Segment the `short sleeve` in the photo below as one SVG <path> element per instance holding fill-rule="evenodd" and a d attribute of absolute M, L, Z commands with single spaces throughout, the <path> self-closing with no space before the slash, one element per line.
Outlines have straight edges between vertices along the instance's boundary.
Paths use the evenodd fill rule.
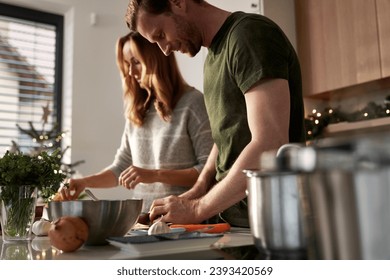
<path fill-rule="evenodd" d="M 279 78 L 288 79 L 289 66 L 288 61 L 289 53 L 290 49 L 285 37 L 280 29 L 270 24 L 259 25 L 256 21 L 243 19 L 232 31 L 229 38 L 230 43 L 229 56 L 229 63 L 232 76 L 235 77 L 237 85 L 244 93 L 250 89 L 255 83 L 264 78 Z M 240 28 L 237 28 L 239 24 Z"/>

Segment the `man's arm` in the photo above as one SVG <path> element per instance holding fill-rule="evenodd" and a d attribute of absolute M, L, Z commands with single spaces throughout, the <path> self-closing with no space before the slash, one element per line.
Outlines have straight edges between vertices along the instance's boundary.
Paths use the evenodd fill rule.
<path fill-rule="evenodd" d="M 218 147 L 214 144 L 211 151 L 209 155 L 206 163 L 196 182 L 192 188 L 179 196 L 188 199 L 193 199 L 198 198 L 206 194 L 208 191 L 215 183 L 216 168 L 215 164 L 218 154 Z"/>
<path fill-rule="evenodd" d="M 272 79 L 259 82 L 245 94 L 248 118 L 248 122 L 252 137 L 250 142 L 241 153 L 225 178 L 220 182 L 205 196 L 199 200 L 199 204 L 196 215 L 202 219 L 219 213 L 242 199 L 246 196 L 245 192 L 247 184 L 245 175 L 242 170 L 249 169 L 260 169 L 260 156 L 264 151 L 277 149 L 284 144 L 289 143 L 289 135 L 290 97 L 288 84 L 287 80 L 279 79 Z"/>
<path fill-rule="evenodd" d="M 279 79 L 262 80 L 245 93 L 245 97 L 248 117 L 248 122 L 252 137 L 250 142 L 241 153 L 225 178 L 217 184 L 205 195 L 199 199 L 193 200 L 171 196 L 166 198 L 156 200 L 153 205 L 151 215 L 151 219 L 164 214 L 163 221 L 173 221 L 177 223 L 193 223 L 200 222 L 221 212 L 239 201 L 245 197 L 246 183 L 246 177 L 242 170 L 249 169 L 258 169 L 260 166 L 260 156 L 264 151 L 277 149 L 284 144 L 289 142 L 289 133 L 290 97 L 288 84 L 287 80 Z"/>

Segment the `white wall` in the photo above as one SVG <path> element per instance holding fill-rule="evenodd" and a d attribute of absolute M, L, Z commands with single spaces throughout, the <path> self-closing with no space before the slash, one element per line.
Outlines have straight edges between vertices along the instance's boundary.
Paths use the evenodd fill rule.
<path fill-rule="evenodd" d="M 296 36 L 295 13 L 295 0 L 263 0 L 263 11 L 264 15 L 268 17 L 277 23 L 285 33 L 296 50 Z"/>

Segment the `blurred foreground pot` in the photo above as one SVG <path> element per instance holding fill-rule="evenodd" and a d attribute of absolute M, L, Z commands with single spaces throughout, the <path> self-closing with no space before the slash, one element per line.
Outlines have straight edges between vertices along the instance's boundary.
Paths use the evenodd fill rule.
<path fill-rule="evenodd" d="M 303 185 L 303 202 L 307 205 L 305 224 L 313 234 L 310 244 L 311 259 L 362 259 L 366 260 L 373 259 L 390 259 L 390 157 L 389 136 L 374 135 L 364 138 L 321 143 L 316 147 L 303 148 L 290 163 L 299 164 L 294 167 L 307 174 L 307 183 Z"/>
<path fill-rule="evenodd" d="M 262 171 L 245 171 L 248 178 L 248 199 L 251 230 L 258 248 L 272 253 L 281 251 L 306 250 L 308 259 L 328 259 L 371 260 L 390 259 L 390 133 L 359 136 L 359 138 L 341 138 L 325 139 L 312 146 L 286 150 L 283 154 L 273 155 L 274 160 L 271 166 L 272 172 Z M 266 152 L 262 157 L 271 158 Z"/>

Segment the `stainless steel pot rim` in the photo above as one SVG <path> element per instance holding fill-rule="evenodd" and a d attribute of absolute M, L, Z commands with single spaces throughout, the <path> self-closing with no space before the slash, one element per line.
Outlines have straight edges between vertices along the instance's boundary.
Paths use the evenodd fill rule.
<path fill-rule="evenodd" d="M 142 201 L 142 199 L 128 199 L 124 200 L 100 200 L 96 201 L 92 200 L 77 200 L 59 201 L 50 201 L 49 204 L 82 204 L 86 203 L 91 204 L 116 204 L 125 203 L 128 201 Z"/>
<path fill-rule="evenodd" d="M 304 174 L 301 172 L 286 170 L 253 170 L 249 169 L 247 170 L 243 170 L 243 171 L 247 176 L 248 177 L 262 177 L 281 176 L 287 176 Z"/>

